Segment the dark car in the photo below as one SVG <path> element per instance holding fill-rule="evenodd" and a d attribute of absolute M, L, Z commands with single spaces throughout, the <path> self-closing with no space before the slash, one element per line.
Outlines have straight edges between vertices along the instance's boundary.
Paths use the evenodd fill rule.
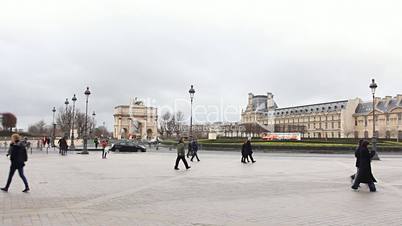
<path fill-rule="evenodd" d="M 136 152 L 140 151 L 142 152 L 146 152 L 146 147 L 140 144 L 135 143 L 131 141 L 119 141 L 112 145 L 112 146 L 109 150 L 113 152 Z"/>

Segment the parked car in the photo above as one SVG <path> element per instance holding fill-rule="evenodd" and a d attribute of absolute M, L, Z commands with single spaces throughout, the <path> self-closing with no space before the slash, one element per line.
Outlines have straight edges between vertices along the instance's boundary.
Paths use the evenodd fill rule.
<path fill-rule="evenodd" d="M 146 148 L 144 145 L 138 144 L 134 142 L 130 141 L 119 141 L 115 143 L 114 143 L 110 149 L 109 150 L 113 152 L 136 152 L 140 151 L 142 152 L 146 152 Z"/>

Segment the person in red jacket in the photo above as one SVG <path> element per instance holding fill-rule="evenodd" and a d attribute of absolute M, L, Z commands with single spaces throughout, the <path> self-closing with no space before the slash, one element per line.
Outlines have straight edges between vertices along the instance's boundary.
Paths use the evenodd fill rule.
<path fill-rule="evenodd" d="M 106 149 L 107 145 L 108 147 L 108 143 L 107 139 L 103 139 L 101 142 L 102 150 L 103 148 L 102 153 L 102 159 L 106 159 L 107 152 Z"/>

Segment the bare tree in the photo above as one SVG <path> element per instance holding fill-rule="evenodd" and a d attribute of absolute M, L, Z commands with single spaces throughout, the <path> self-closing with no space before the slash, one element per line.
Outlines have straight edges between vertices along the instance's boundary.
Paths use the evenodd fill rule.
<path fill-rule="evenodd" d="M 181 111 L 177 111 L 179 112 L 176 112 L 174 119 L 174 126 L 175 130 L 174 131 L 178 137 L 183 131 L 183 127 L 184 115 Z"/>
<path fill-rule="evenodd" d="M 172 115 L 171 113 L 167 111 L 162 115 L 160 123 L 160 133 L 162 136 L 167 135 L 165 136 L 170 136 L 171 134 L 168 126 L 171 119 Z"/>
<path fill-rule="evenodd" d="M 70 130 L 72 123 L 72 110 L 70 107 L 66 109 L 64 108 L 60 108 L 58 112 L 59 112 L 57 117 L 56 122 L 60 129 L 63 134 L 64 135 L 68 135 L 70 134 Z M 77 132 L 77 137 L 75 138 L 83 138 L 85 131 L 85 122 L 86 118 L 85 113 L 80 112 L 80 111 L 81 110 L 77 109 L 74 114 L 75 116 L 73 120 L 74 120 L 74 128 Z M 88 132 L 87 130 L 88 134 L 89 135 L 91 131 L 91 129 L 95 127 L 95 124 L 91 117 L 88 114 L 88 127 L 87 125 Z"/>
<path fill-rule="evenodd" d="M 104 126 L 100 126 L 96 128 L 95 127 L 94 133 L 93 133 L 95 137 L 111 137 L 112 135 L 112 133 L 108 131 L 106 127 Z"/>
<path fill-rule="evenodd" d="M 17 119 L 15 115 L 11 113 L 3 113 L 2 116 L 2 125 L 5 130 L 13 131 L 12 130 L 12 128 L 16 127 L 17 121 Z"/>
<path fill-rule="evenodd" d="M 58 113 L 56 120 L 56 122 L 60 129 L 63 134 L 69 136 L 72 122 L 72 107 L 68 107 L 67 109 L 65 108 L 59 108 Z"/>
<path fill-rule="evenodd" d="M 45 136 L 51 133 L 50 126 L 46 125 L 46 123 L 42 120 L 34 124 L 29 126 L 28 131 L 31 135 L 38 136 Z"/>

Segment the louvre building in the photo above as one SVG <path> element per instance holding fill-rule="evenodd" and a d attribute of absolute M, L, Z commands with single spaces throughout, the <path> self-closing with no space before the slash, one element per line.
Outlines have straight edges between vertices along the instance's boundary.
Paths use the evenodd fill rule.
<path fill-rule="evenodd" d="M 248 105 L 241 115 L 241 123 L 250 128 L 256 128 L 251 135 L 260 134 L 264 132 L 300 132 L 303 138 L 368 138 L 372 137 L 373 119 L 372 115 L 373 107 L 372 101 L 364 102 L 359 98 L 298 106 L 281 108 L 275 103 L 273 93 L 267 93 L 267 95 L 253 95 L 251 92 L 248 96 Z M 380 138 L 384 138 L 393 139 L 397 138 L 402 139 L 402 94 L 395 97 L 375 98 L 376 128 L 376 135 Z"/>

